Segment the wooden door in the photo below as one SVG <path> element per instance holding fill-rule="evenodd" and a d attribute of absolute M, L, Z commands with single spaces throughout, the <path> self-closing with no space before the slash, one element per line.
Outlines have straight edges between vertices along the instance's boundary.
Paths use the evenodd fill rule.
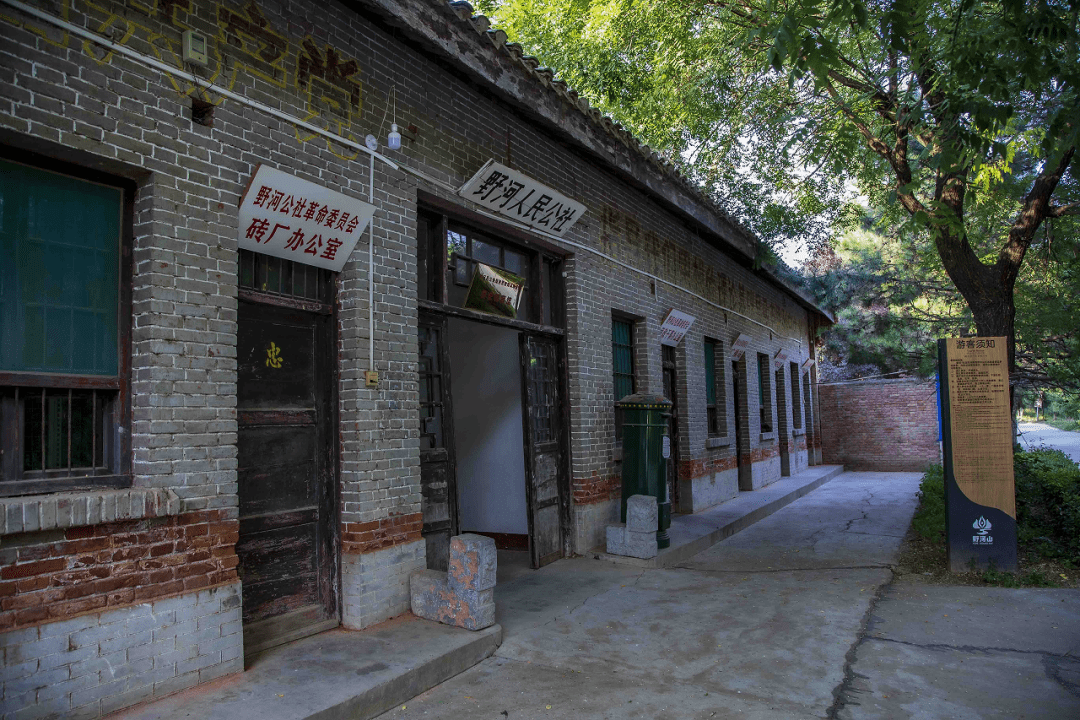
<path fill-rule="evenodd" d="M 669 499 L 672 507 L 677 511 L 681 511 L 680 500 L 680 489 L 678 480 L 679 452 L 679 408 L 677 395 L 678 381 L 674 347 L 663 345 L 662 350 L 662 361 L 664 388 L 664 396 L 672 403 L 668 420 L 669 450 L 669 455 L 666 461 L 666 474 Z"/>
<path fill-rule="evenodd" d="M 238 481 L 240 537 L 237 547 L 242 590 L 245 650 L 247 654 L 336 626 L 339 621 L 336 586 L 334 495 L 335 479 L 333 336 L 332 315 L 241 300 L 238 315 Z"/>
<path fill-rule="evenodd" d="M 562 369 L 558 343 L 552 339 L 522 333 L 520 351 L 525 402 L 523 407 L 526 463 L 526 494 L 528 510 L 529 544 L 533 568 L 538 568 L 564 556 L 564 504 L 568 486 L 561 396 Z"/>
<path fill-rule="evenodd" d="M 458 533 L 457 512 L 456 467 L 454 448 L 449 359 L 446 340 L 447 322 L 446 317 L 422 313 L 419 320 L 420 439 L 422 532 L 426 545 L 427 568 L 447 571 L 450 538 Z"/>

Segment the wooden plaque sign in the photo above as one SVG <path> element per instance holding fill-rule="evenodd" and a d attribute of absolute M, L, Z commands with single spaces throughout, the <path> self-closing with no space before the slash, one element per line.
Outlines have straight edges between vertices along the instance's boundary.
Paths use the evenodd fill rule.
<path fill-rule="evenodd" d="M 974 338 L 938 340 L 939 369 L 942 386 L 942 420 L 946 500 L 946 515 L 948 562 L 951 571 L 963 571 L 974 565 L 984 568 L 991 564 L 999 570 L 1017 570 L 1015 493 L 1013 467 L 1013 433 L 1010 402 L 1006 338 Z"/>

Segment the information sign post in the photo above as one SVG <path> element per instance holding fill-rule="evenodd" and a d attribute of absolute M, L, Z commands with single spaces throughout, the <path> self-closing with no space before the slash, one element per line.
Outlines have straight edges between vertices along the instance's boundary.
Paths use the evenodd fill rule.
<path fill-rule="evenodd" d="M 1013 571 L 1017 570 L 1017 551 L 1012 422 L 1009 398 L 1009 380 L 1005 338 L 979 338 L 943 339 L 938 340 L 938 357 L 941 386 L 946 515 L 947 552 L 949 571 L 958 572 L 974 567 Z"/>

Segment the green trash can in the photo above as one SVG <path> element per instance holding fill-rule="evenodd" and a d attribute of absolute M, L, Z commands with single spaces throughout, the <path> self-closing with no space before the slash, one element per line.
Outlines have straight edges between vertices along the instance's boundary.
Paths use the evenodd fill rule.
<path fill-rule="evenodd" d="M 649 495 L 657 497 L 658 513 L 657 544 L 659 548 L 667 548 L 671 544 L 667 531 L 670 526 L 671 506 L 667 493 L 666 470 L 666 460 L 670 450 L 670 440 L 668 436 L 668 421 L 672 403 L 663 396 L 645 393 L 636 393 L 625 397 L 618 403 L 622 413 L 622 438 L 623 444 L 621 521 L 626 523 L 627 499 L 634 495 Z"/>

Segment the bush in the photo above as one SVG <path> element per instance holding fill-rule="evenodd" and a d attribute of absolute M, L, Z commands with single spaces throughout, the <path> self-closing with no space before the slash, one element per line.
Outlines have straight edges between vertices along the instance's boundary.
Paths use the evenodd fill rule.
<path fill-rule="evenodd" d="M 1018 450 L 1014 453 L 1018 542 L 1022 549 L 1034 550 L 1042 558 L 1059 558 L 1080 564 L 1080 467 L 1060 451 L 1043 448 L 1026 452 Z M 945 544 L 945 519 L 944 478 L 942 465 L 934 465 L 927 468 L 920 486 L 920 503 L 912 522 L 912 527 L 920 537 L 937 544 Z"/>
<path fill-rule="evenodd" d="M 944 545 L 945 541 L 946 519 L 944 483 L 944 474 L 942 465 L 931 465 L 927 469 L 920 484 L 920 490 L 918 495 L 920 502 L 912 521 L 912 527 L 920 537 L 932 542 Z"/>
<path fill-rule="evenodd" d="M 1018 539 L 1022 545 L 1032 545 L 1042 557 L 1063 558 L 1076 561 L 1080 559 L 1080 468 L 1061 451 L 1043 448 L 1014 454 L 1017 500 Z"/>

